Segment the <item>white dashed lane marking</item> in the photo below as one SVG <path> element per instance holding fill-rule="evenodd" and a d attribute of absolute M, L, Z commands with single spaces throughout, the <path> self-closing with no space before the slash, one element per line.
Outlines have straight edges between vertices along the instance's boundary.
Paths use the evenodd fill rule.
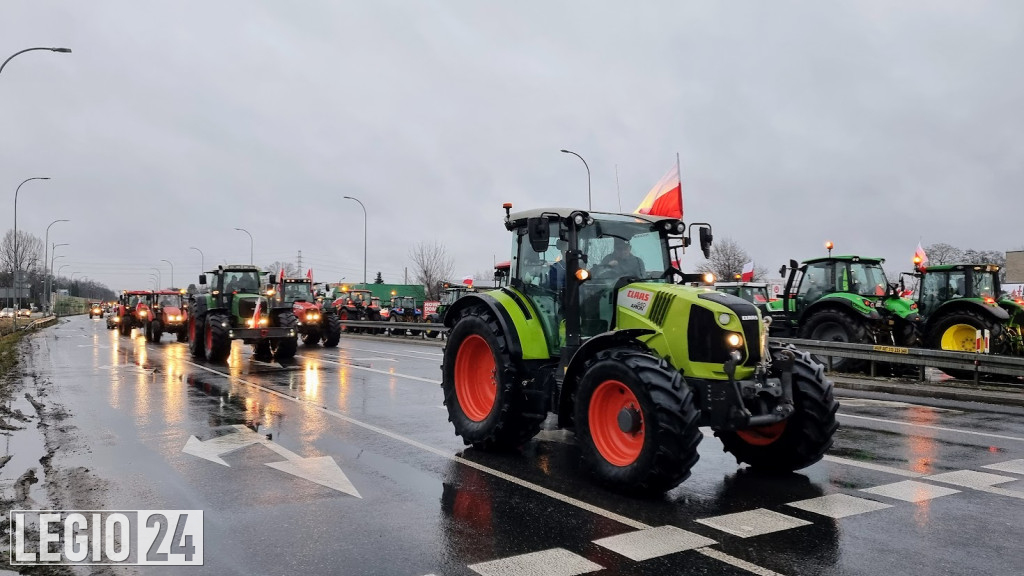
<path fill-rule="evenodd" d="M 929 425 L 912 423 L 873 417 L 856 415 L 839 412 L 836 417 L 862 420 L 883 423 L 904 427 L 916 428 L 955 433 L 1007 440 L 1024 442 L 1024 438 L 997 434 Z"/>
<path fill-rule="evenodd" d="M 865 492 L 908 502 L 919 502 L 953 494 L 959 493 L 959 490 L 936 486 L 929 484 L 909 480 L 861 490 Z"/>
<path fill-rule="evenodd" d="M 470 569 L 484 576 L 574 576 L 602 570 L 604 567 L 562 548 L 555 548 L 472 565 Z"/>
<path fill-rule="evenodd" d="M 1017 474 L 1024 475 L 1024 459 L 1019 459 L 983 466 L 982 468 Z"/>
<path fill-rule="evenodd" d="M 632 532 L 593 541 L 594 543 L 635 561 L 641 561 L 666 555 L 716 544 L 716 541 L 694 533 L 683 530 L 674 526 L 662 526 L 653 528 Z"/>
<path fill-rule="evenodd" d="M 855 467 L 888 473 L 908 477 L 919 477 L 925 475 L 923 474 L 889 466 L 849 459 L 835 456 L 825 455 L 823 460 L 831 463 Z"/>
<path fill-rule="evenodd" d="M 743 538 L 751 537 L 813 524 L 805 520 L 799 519 L 766 509 L 758 509 L 697 520 L 697 522 L 718 530 Z"/>
<path fill-rule="evenodd" d="M 790 503 L 786 505 L 820 515 L 836 519 L 893 507 L 891 505 L 867 499 L 860 498 L 845 494 L 839 493 Z"/>
<path fill-rule="evenodd" d="M 1016 480 L 1015 478 L 970 470 L 961 470 L 926 476 L 925 479 L 974 489 L 989 487 L 999 484 L 1009 482 Z"/>

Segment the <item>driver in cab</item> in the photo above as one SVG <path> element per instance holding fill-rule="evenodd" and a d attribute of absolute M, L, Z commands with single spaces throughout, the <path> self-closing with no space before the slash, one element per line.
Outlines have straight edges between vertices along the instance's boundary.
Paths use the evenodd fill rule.
<path fill-rule="evenodd" d="M 634 255 L 628 242 L 619 238 L 614 238 L 614 244 L 613 251 L 602 259 L 601 265 L 606 266 L 613 270 L 615 276 L 622 277 L 630 276 L 641 278 L 646 275 L 644 263 L 642 259 Z"/>

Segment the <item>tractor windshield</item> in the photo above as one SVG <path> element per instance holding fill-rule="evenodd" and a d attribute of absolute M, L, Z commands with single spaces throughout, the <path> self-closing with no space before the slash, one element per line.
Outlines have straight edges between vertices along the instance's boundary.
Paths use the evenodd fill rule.
<path fill-rule="evenodd" d="M 885 296 L 887 284 L 883 269 L 877 262 L 850 262 L 844 266 L 841 262 L 838 267 L 836 279 L 837 283 L 836 290 L 842 292 L 849 292 L 863 296 Z"/>
<path fill-rule="evenodd" d="M 286 302 L 292 302 L 300 300 L 310 301 L 311 297 L 311 293 L 310 284 L 303 282 L 287 282 L 282 285 L 283 297 Z"/>
<path fill-rule="evenodd" d="M 174 295 L 161 295 L 158 300 L 159 306 L 164 307 L 180 307 L 180 296 Z"/>
<path fill-rule="evenodd" d="M 986 271 L 976 271 L 973 272 L 973 297 L 988 298 L 994 298 L 997 296 L 995 286 L 994 273 Z"/>
<path fill-rule="evenodd" d="M 588 258 L 588 265 L 591 269 L 595 279 L 606 278 L 633 277 L 646 280 L 661 279 L 668 266 L 668 258 L 667 249 L 658 232 L 651 230 L 652 226 L 648 221 L 632 220 L 627 221 L 603 220 L 580 231 L 580 249 Z"/>
<path fill-rule="evenodd" d="M 257 272 L 253 271 L 241 271 L 229 270 L 224 272 L 224 281 L 225 291 L 229 293 L 258 293 L 259 289 L 259 281 Z"/>

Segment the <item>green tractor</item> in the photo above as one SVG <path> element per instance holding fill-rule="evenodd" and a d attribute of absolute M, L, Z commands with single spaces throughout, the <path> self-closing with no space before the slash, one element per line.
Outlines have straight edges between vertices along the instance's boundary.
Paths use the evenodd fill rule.
<path fill-rule="evenodd" d="M 768 304 L 771 300 L 769 293 L 769 287 L 767 283 L 735 281 L 737 282 L 714 282 L 714 288 L 718 291 L 733 295 L 752 303 L 761 311 L 764 316 L 768 316 Z"/>
<path fill-rule="evenodd" d="M 207 274 L 212 276 L 208 291 L 192 295 L 188 316 L 188 344 L 192 357 L 199 359 L 205 358 L 212 362 L 222 362 L 229 356 L 232 340 L 239 340 L 252 345 L 257 358 L 275 357 L 278 361 L 293 358 L 297 349 L 297 322 L 290 302 L 277 299 L 269 300 L 261 294 L 260 269 L 249 265 L 222 266 L 199 277 L 199 285 L 207 285 Z M 268 282 L 272 287 L 276 282 L 276 277 L 271 273 Z"/>
<path fill-rule="evenodd" d="M 999 266 L 983 264 L 954 264 L 919 267 L 913 275 L 918 278 L 917 303 L 919 311 L 926 319 L 923 332 L 925 345 L 929 348 L 971 352 L 977 351 L 977 332 L 989 331 L 989 351 L 998 354 L 1024 354 L 1021 332 L 1021 323 L 1024 319 L 1024 308 L 1013 299 L 1000 297 Z M 974 376 L 969 371 L 953 376 Z"/>
<path fill-rule="evenodd" d="M 534 210 L 512 214 L 506 203 L 505 225 L 514 237 L 508 287 L 465 295 L 450 306 L 443 321 L 450 330 L 444 353 L 442 386 L 449 419 L 464 442 L 481 449 L 513 449 L 527 443 L 540 429 L 549 412 L 556 414 L 558 427 L 575 430 L 586 468 L 603 484 L 628 493 L 658 493 L 673 488 L 687 478 L 697 459 L 702 426 L 709 426 L 738 461 L 768 471 L 793 471 L 816 463 L 832 444 L 838 406 L 822 367 L 807 354 L 788 347 L 769 345 L 765 326 L 756 307 L 742 299 L 698 285 L 698 279 L 673 267 L 670 251 L 690 245 L 684 222 L 675 219 L 631 214 L 607 214 L 565 209 Z M 710 225 L 698 224 L 701 247 L 707 257 L 712 241 Z"/>
<path fill-rule="evenodd" d="M 896 286 L 888 283 L 882 268 L 885 259 L 854 256 L 830 256 L 807 260 L 798 265 L 793 259 L 779 271 L 787 279 L 782 298 L 769 302 L 767 306 L 771 319 L 770 332 L 773 337 L 793 337 L 823 341 L 908 346 L 917 344 L 922 319 L 915 302 L 900 297 Z M 839 371 L 854 371 L 862 368 L 865 361 L 847 358 L 831 357 L 832 369 Z M 816 356 L 818 362 L 827 363 L 829 358 Z"/>

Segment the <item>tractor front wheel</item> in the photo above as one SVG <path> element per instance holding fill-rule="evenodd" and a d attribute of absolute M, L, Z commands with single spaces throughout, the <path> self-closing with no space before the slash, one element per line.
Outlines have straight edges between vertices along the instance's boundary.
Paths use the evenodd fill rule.
<path fill-rule="evenodd" d="M 337 346 L 340 340 L 341 328 L 340 320 L 336 314 L 331 313 L 325 315 L 323 321 L 324 329 L 323 346 L 327 348 L 332 348 Z"/>
<path fill-rule="evenodd" d="M 800 332 L 800 338 L 830 342 L 871 343 L 871 340 L 864 322 L 850 314 L 839 310 L 827 309 L 812 314 L 807 320 Z M 831 367 L 833 371 L 850 372 L 860 370 L 866 363 L 862 360 L 838 357 L 831 357 Z M 828 366 L 830 357 L 814 355 L 814 360 Z"/>
<path fill-rule="evenodd" d="M 153 343 L 159 343 L 162 336 L 163 330 L 162 324 L 159 320 L 155 320 L 150 323 L 150 329 Z"/>
<path fill-rule="evenodd" d="M 520 382 L 509 354 L 507 340 L 493 314 L 485 309 L 475 308 L 469 310 L 456 322 L 447 345 L 444 350 L 442 387 L 445 405 L 456 433 L 467 444 L 471 444 L 478 448 L 499 450 L 516 448 L 529 441 L 539 431 L 545 415 L 527 413 Z"/>
<path fill-rule="evenodd" d="M 188 322 L 188 328 L 187 337 L 189 350 L 193 358 L 198 359 L 205 359 L 205 348 L 204 344 L 205 332 L 205 316 L 198 315 L 194 316 L 190 316 Z"/>
<path fill-rule="evenodd" d="M 228 335 L 228 328 L 224 325 L 229 322 L 226 316 L 219 314 L 211 314 L 206 318 L 203 341 L 206 358 L 211 362 L 222 362 L 226 360 L 230 353 L 231 347 L 231 341 Z"/>
<path fill-rule="evenodd" d="M 297 351 L 297 337 L 293 336 L 292 337 L 282 338 L 271 343 L 271 350 L 275 359 L 279 361 L 293 358 Z M 294 329 L 297 325 L 297 320 L 295 316 L 292 312 L 282 312 L 278 318 L 278 326 L 292 328 Z"/>
<path fill-rule="evenodd" d="M 393 335 L 406 335 L 406 329 L 402 328 L 392 328 L 389 332 Z M 391 315 L 388 322 L 396 323 L 400 322 L 400 318 L 395 315 Z"/>
<path fill-rule="evenodd" d="M 629 493 L 650 494 L 667 491 L 684 481 L 699 458 L 697 447 L 703 436 L 698 427 L 700 413 L 694 405 L 693 394 L 681 375 L 662 360 L 636 348 L 616 348 L 599 352 L 584 368 L 574 402 L 576 432 L 585 465 L 598 480 L 612 488 Z"/>
<path fill-rule="evenodd" d="M 314 346 L 318 344 L 320 340 L 320 336 L 319 331 L 315 329 L 312 329 L 306 333 L 302 335 L 303 344 L 306 346 Z"/>
<path fill-rule="evenodd" d="M 716 431 L 715 435 L 722 441 L 725 451 L 732 453 L 739 463 L 745 463 L 757 469 L 774 472 L 790 472 L 804 468 L 820 460 L 833 443 L 833 436 L 838 427 L 835 416 L 839 406 L 833 395 L 833 383 L 824 377 L 824 367 L 813 360 L 810 353 L 789 349 L 795 356 L 792 376 L 794 413 L 787 419 L 775 424 L 732 431 Z M 781 353 L 781 348 L 774 348 L 773 356 Z"/>

